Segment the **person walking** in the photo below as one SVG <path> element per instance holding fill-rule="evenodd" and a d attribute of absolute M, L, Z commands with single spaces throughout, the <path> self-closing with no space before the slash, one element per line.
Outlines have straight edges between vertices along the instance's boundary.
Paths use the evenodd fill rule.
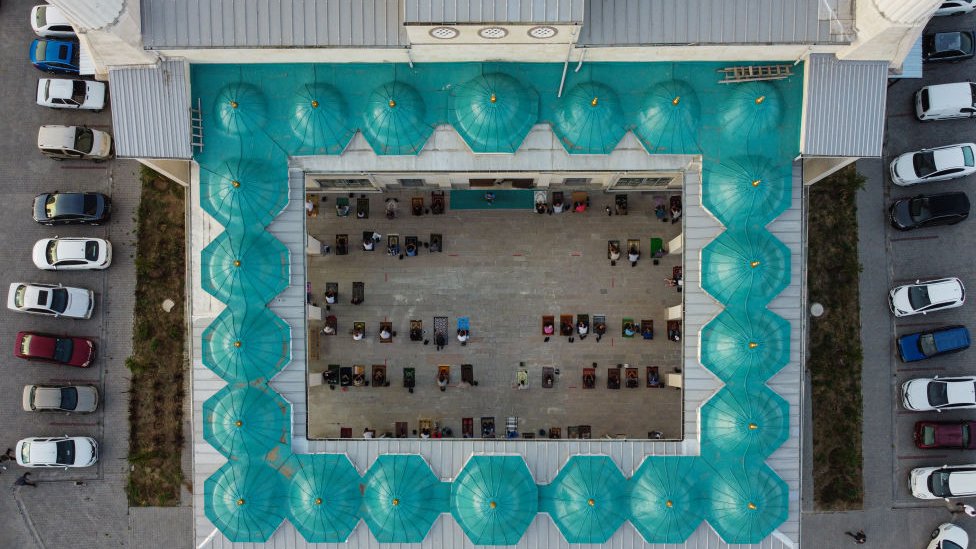
<path fill-rule="evenodd" d="M 862 544 L 866 543 L 867 538 L 865 532 L 862 530 L 857 531 L 859 532 L 854 533 L 847 531 L 844 533 L 852 538 L 853 538 L 855 544 Z"/>
<path fill-rule="evenodd" d="M 976 507 L 958 501 L 955 505 L 955 509 L 951 509 L 950 511 L 953 516 L 960 513 L 964 513 L 968 516 L 972 517 L 976 517 Z"/>
<path fill-rule="evenodd" d="M 31 472 L 25 472 L 22 476 L 17 479 L 14 484 L 18 486 L 26 486 L 37 487 L 36 483 L 30 480 Z"/>

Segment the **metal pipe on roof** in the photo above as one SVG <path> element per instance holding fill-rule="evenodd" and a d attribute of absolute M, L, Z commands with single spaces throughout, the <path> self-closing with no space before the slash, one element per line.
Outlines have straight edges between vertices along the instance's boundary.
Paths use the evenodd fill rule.
<path fill-rule="evenodd" d="M 579 72 L 582 66 L 585 56 L 587 49 L 584 48 L 581 50 L 581 54 L 579 58 L 578 64 L 574 72 Z"/>

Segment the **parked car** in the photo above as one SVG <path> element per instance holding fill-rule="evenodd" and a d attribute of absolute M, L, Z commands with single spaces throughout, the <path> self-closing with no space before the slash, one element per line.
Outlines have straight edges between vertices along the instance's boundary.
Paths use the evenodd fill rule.
<path fill-rule="evenodd" d="M 918 378 L 907 381 L 902 385 L 903 404 L 906 409 L 914 411 L 939 411 L 955 409 L 966 409 L 976 407 L 976 376 L 963 376 L 942 378 L 936 376 L 932 378 Z"/>
<path fill-rule="evenodd" d="M 98 238 L 78 238 L 72 237 L 64 238 L 57 237 L 38 240 L 34 245 L 32 257 L 36 267 L 43 270 L 98 270 L 105 269 L 110 266 L 112 259 L 112 247 L 108 241 Z"/>
<path fill-rule="evenodd" d="M 920 421 L 915 423 L 914 432 L 914 441 L 916 446 L 921 449 L 976 449 L 976 421 Z"/>
<path fill-rule="evenodd" d="M 53 363 L 78 367 L 89 367 L 95 358 L 95 344 L 91 339 L 71 336 L 61 336 L 25 331 L 21 331 L 16 334 L 14 349 L 14 355 L 18 358 L 27 360 Z"/>
<path fill-rule="evenodd" d="M 970 335 L 966 327 L 957 325 L 958 326 L 947 326 L 904 335 L 897 338 L 897 346 L 900 358 L 905 362 L 919 361 L 945 354 L 959 352 L 970 347 Z"/>
<path fill-rule="evenodd" d="M 76 33 L 70 22 L 66 19 L 60 9 L 54 6 L 44 4 L 35 6 L 31 10 L 30 20 L 33 31 L 40 37 L 74 37 Z"/>
<path fill-rule="evenodd" d="M 966 81 L 921 87 L 915 94 L 915 106 L 916 116 L 920 121 L 941 120 L 963 118 L 970 118 L 976 116 L 976 83 Z"/>
<path fill-rule="evenodd" d="M 72 159 L 102 161 L 112 157 L 112 136 L 106 132 L 85 127 L 75 126 L 47 125 L 40 127 L 38 133 L 38 149 L 47 156 L 57 160 Z"/>
<path fill-rule="evenodd" d="M 976 144 L 970 143 L 963 143 L 905 153 L 895 158 L 890 165 L 890 171 L 892 182 L 900 186 L 908 186 L 922 183 L 947 180 L 963 177 L 976 173 Z"/>
<path fill-rule="evenodd" d="M 78 49 L 78 43 L 71 41 L 39 38 L 32 41 L 29 53 L 32 64 L 40 70 L 51 73 L 70 74 L 77 75 L 80 71 Z"/>
<path fill-rule="evenodd" d="M 976 464 L 951 466 L 945 465 L 938 467 L 921 467 L 913 469 L 910 474 L 910 484 L 913 496 L 920 499 L 936 499 L 976 495 Z"/>
<path fill-rule="evenodd" d="M 94 386 L 88 385 L 54 386 L 42 385 L 28 385 L 24 387 L 22 398 L 23 411 L 34 412 L 53 411 L 75 413 L 90 413 L 96 410 L 98 402 L 98 392 Z"/>
<path fill-rule="evenodd" d="M 92 291 L 87 289 L 58 285 L 33 283 L 21 283 L 15 282 L 9 286 L 7 307 L 13 311 L 72 318 L 87 319 L 91 317 L 94 305 L 94 295 Z"/>
<path fill-rule="evenodd" d="M 95 464 L 98 458 L 98 449 L 97 442 L 91 437 L 75 437 L 63 436 L 61 437 L 34 437 L 22 439 L 17 443 L 15 451 L 17 464 L 26 467 L 86 467 Z"/>
<path fill-rule="evenodd" d="M 889 306 L 896 318 L 918 314 L 923 314 L 963 306 L 965 299 L 965 289 L 961 281 L 957 278 L 944 278 L 924 281 L 916 280 L 914 283 L 895 287 L 889 293 Z"/>
<path fill-rule="evenodd" d="M 52 108 L 90 110 L 99 111 L 104 108 L 106 92 L 106 85 L 100 82 L 76 79 L 63 79 L 41 78 L 38 82 L 36 100 L 38 105 Z"/>
<path fill-rule="evenodd" d="M 970 211 L 970 203 L 967 195 L 962 192 L 949 192 L 929 195 L 920 195 L 910 198 L 897 199 L 889 208 L 889 217 L 891 225 L 898 230 L 909 230 L 926 227 L 942 225 L 953 225 L 966 219 Z"/>
<path fill-rule="evenodd" d="M 65 193 L 56 192 L 37 195 L 33 200 L 34 221 L 46 225 L 56 225 L 79 224 L 99 225 L 109 220 L 111 212 L 111 200 L 103 194 L 95 192 L 71 192 Z"/>
<path fill-rule="evenodd" d="M 923 61 L 934 62 L 956 62 L 974 57 L 974 44 L 976 44 L 976 38 L 973 31 L 961 30 L 962 31 L 939 32 L 923 35 L 922 52 Z"/>
<path fill-rule="evenodd" d="M 967 532 L 962 528 L 951 523 L 944 523 L 931 533 L 931 540 L 926 549 L 967 549 L 969 540 Z"/>

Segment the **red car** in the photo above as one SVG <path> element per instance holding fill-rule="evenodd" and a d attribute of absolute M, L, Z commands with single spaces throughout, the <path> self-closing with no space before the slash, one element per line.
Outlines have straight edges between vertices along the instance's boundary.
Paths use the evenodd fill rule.
<path fill-rule="evenodd" d="M 66 336 L 59 336 L 29 332 L 20 332 L 16 335 L 14 354 L 19 358 L 79 367 L 89 367 L 94 358 L 95 352 L 94 342 L 86 338 Z"/>
<path fill-rule="evenodd" d="M 976 435 L 976 421 L 920 421 L 915 424 L 914 439 L 917 447 L 923 449 L 945 448 L 956 449 L 971 449 L 976 448 L 976 437 L 970 435 Z"/>

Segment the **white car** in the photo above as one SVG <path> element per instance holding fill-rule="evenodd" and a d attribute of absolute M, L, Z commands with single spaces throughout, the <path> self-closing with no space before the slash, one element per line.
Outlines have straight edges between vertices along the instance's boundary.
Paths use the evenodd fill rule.
<path fill-rule="evenodd" d="M 106 92 L 106 85 L 100 81 L 43 78 L 38 81 L 36 101 L 38 105 L 53 108 L 90 110 L 99 111 L 104 108 Z"/>
<path fill-rule="evenodd" d="M 69 21 L 65 17 L 59 8 L 49 5 L 37 5 L 32 8 L 30 18 L 31 25 L 33 30 L 38 36 L 45 37 L 73 37 L 77 34 Z"/>
<path fill-rule="evenodd" d="M 944 523 L 931 533 L 931 540 L 926 549 L 967 549 L 969 540 L 967 532 L 962 528 L 951 523 Z"/>
<path fill-rule="evenodd" d="M 91 437 L 70 437 L 66 435 L 62 437 L 32 437 L 18 441 L 15 451 L 17 464 L 26 467 L 87 467 L 96 463 L 98 458 L 98 449 L 97 442 Z"/>
<path fill-rule="evenodd" d="M 916 411 L 936 411 L 940 412 L 944 410 L 976 408 L 976 376 L 942 377 L 936 376 L 932 378 L 918 378 L 909 380 L 902 385 L 903 405 L 907 410 Z"/>
<path fill-rule="evenodd" d="M 88 385 L 54 386 L 44 385 L 28 385 L 23 388 L 22 403 L 24 411 L 33 412 L 53 411 L 83 413 L 90 413 L 96 410 L 98 402 L 98 392 L 94 386 Z"/>
<path fill-rule="evenodd" d="M 910 474 L 910 484 L 913 496 L 920 499 L 936 499 L 969 496 L 976 495 L 976 464 L 953 466 L 944 465 L 940 467 L 922 467 L 913 469 Z"/>
<path fill-rule="evenodd" d="M 889 293 L 889 307 L 893 314 L 898 317 L 929 313 L 962 306 L 965 300 L 965 289 L 961 281 L 957 278 L 945 278 L 925 281 L 916 280 L 915 283 L 895 287 Z"/>
<path fill-rule="evenodd" d="M 101 270 L 110 266 L 112 258 L 112 250 L 111 245 L 108 241 L 98 238 L 62 238 L 56 237 L 38 240 L 34 245 L 32 257 L 36 267 L 43 270 Z"/>
<path fill-rule="evenodd" d="M 964 177 L 976 173 L 976 144 L 970 143 L 963 143 L 905 153 L 895 158 L 890 165 L 890 171 L 892 182 L 900 186 L 908 186 L 922 183 L 947 180 Z"/>
<path fill-rule="evenodd" d="M 84 319 L 90 318 L 94 307 L 94 293 L 90 290 L 60 285 L 15 282 L 9 286 L 7 308 L 14 311 L 53 316 Z"/>
<path fill-rule="evenodd" d="M 969 13 L 976 10 L 976 0 L 943 0 L 939 8 L 934 12 L 933 16 L 940 16 L 961 15 Z"/>

